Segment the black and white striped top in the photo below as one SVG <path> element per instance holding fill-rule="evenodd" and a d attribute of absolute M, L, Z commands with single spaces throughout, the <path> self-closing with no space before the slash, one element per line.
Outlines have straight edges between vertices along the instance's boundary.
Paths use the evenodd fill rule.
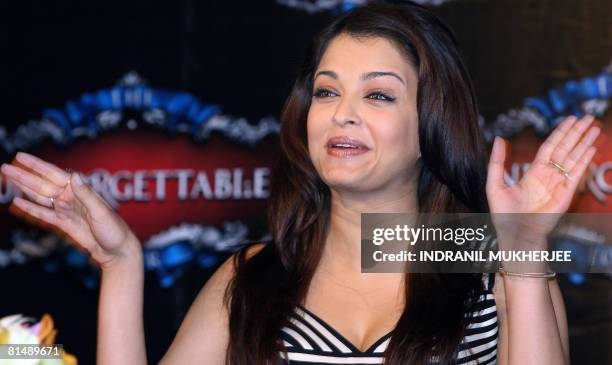
<path fill-rule="evenodd" d="M 289 324 L 281 329 L 281 337 L 287 351 L 288 358 L 281 354 L 282 364 L 299 365 L 326 364 L 381 364 L 383 360 L 383 354 L 391 339 L 391 333 L 386 334 L 364 351 L 360 350 L 327 323 L 306 308 L 299 306 L 295 310 Z M 477 308 L 468 324 L 464 338 L 458 349 L 456 364 L 482 365 L 496 363 L 497 355 L 498 324 L 496 307 L 492 291 L 495 274 L 486 274 L 483 278 L 486 290 L 480 298 L 477 304 Z"/>

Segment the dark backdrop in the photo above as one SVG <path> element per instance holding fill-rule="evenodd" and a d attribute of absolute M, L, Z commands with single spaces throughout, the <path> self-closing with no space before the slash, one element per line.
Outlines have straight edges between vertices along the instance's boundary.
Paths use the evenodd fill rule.
<path fill-rule="evenodd" d="M 208 102 L 221 105 L 225 113 L 253 120 L 269 115 L 278 116 L 307 43 L 320 28 L 335 16 L 335 11 L 307 12 L 271 1 L 203 1 L 187 0 L 160 2 L 142 1 L 28 1 L 4 2 L 2 12 L 2 118 L 0 123 L 9 133 L 30 119 L 39 119 L 44 109 L 63 106 L 65 101 L 90 91 L 109 87 L 130 70 L 136 71 L 153 85 L 170 89 L 187 91 Z M 569 80 L 596 74 L 610 62 L 612 54 L 612 3 L 606 0 L 564 1 L 545 0 L 519 1 L 455 0 L 433 8 L 454 28 L 475 84 L 483 117 L 488 121 L 511 108 L 522 106 L 525 97 L 539 95 Z M 84 287 L 77 274 L 67 270 L 48 273 L 37 262 L 0 268 L 0 281 L 3 285 L 0 301 L 0 316 L 17 313 L 38 317 L 45 312 L 52 313 L 59 331 L 58 340 L 84 364 L 94 363 L 97 290 Z M 610 278 L 593 274 L 581 287 L 561 277 L 571 325 L 573 364 L 612 364 L 609 346 L 612 330 Z M 174 286 L 161 288 L 151 273 L 147 275 L 145 310 L 148 350 L 151 363 L 156 362 L 166 350 L 190 303 L 213 270 L 192 265 Z M 12 159 L 12 155 L 3 155 L 3 163 Z"/>

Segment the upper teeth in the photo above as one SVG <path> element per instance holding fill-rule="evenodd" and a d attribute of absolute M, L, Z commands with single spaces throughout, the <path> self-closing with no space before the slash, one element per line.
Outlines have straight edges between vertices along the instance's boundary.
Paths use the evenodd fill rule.
<path fill-rule="evenodd" d="M 348 144 L 335 144 L 332 146 L 336 147 L 351 148 L 357 148 L 356 146 Z"/>

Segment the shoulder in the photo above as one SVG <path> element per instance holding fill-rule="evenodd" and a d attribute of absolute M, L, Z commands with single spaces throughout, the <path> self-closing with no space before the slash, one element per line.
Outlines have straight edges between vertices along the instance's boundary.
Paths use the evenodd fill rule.
<path fill-rule="evenodd" d="M 209 310 L 213 309 L 216 311 L 222 310 L 226 313 L 226 309 L 223 304 L 223 299 L 228 285 L 233 278 L 236 272 L 236 264 L 237 258 L 242 254 L 247 261 L 261 251 L 266 245 L 266 243 L 252 243 L 242 248 L 227 259 L 215 272 L 208 280 L 201 290 L 193 305 L 198 309 L 200 305 L 203 310 Z"/>
<path fill-rule="evenodd" d="M 244 255 L 246 259 L 251 258 L 265 247 L 266 243 L 254 243 L 244 247 L 239 251 L 230 256 L 215 272 L 208 280 L 196 297 L 182 323 L 169 349 L 160 363 L 164 365 L 188 363 L 194 358 L 208 358 L 210 364 L 224 364 L 229 335 L 228 310 L 225 304 L 225 293 L 236 271 L 236 260 L 239 255 Z"/>
<path fill-rule="evenodd" d="M 206 283 L 199 294 L 209 300 L 214 299 L 215 302 L 221 302 L 217 304 L 222 304 L 225 291 L 236 272 L 238 257 L 243 256 L 245 260 L 248 260 L 260 252 L 266 245 L 266 243 L 259 242 L 261 243 L 253 243 L 243 247 L 228 258 L 215 272 Z M 198 304 L 197 299 L 193 304 Z"/>
<path fill-rule="evenodd" d="M 233 274 L 235 273 L 237 261 L 242 260 L 249 260 L 260 252 L 266 247 L 270 244 L 266 242 L 257 242 L 255 243 L 251 243 L 244 246 L 240 249 L 225 262 L 220 268 L 222 270 L 228 271 Z"/>

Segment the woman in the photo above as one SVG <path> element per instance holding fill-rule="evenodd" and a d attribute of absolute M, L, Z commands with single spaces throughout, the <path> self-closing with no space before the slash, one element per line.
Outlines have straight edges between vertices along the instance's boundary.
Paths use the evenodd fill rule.
<path fill-rule="evenodd" d="M 476 275 L 406 274 L 360 274 L 360 212 L 565 212 L 580 179 L 596 150 L 592 145 L 600 130 L 590 127 L 593 117 L 565 119 L 542 145 L 530 169 L 519 183 L 509 188 L 503 182 L 504 142 L 496 138 L 486 174 L 486 152 L 477 124 L 478 112 L 472 86 L 449 28 L 421 6 L 375 3 L 346 13 L 323 30 L 310 49 L 282 114 L 281 155 L 272 180 L 269 220 L 273 242 L 248 246 L 222 265 L 199 293 L 161 364 L 252 364 L 283 363 L 298 364 L 329 363 L 355 364 L 376 363 L 399 364 L 454 363 L 559 364 L 569 363 L 567 329 L 563 304 L 555 279 L 498 274 L 491 277 Z M 140 242 L 113 210 L 75 173 L 70 174 L 29 154 L 18 153 L 16 158 L 25 168 L 4 165 L 1 170 L 34 201 L 15 198 L 13 203 L 28 215 L 58 227 L 89 252 L 102 269 L 99 317 L 98 364 L 146 364 L 142 315 L 143 268 Z"/>

